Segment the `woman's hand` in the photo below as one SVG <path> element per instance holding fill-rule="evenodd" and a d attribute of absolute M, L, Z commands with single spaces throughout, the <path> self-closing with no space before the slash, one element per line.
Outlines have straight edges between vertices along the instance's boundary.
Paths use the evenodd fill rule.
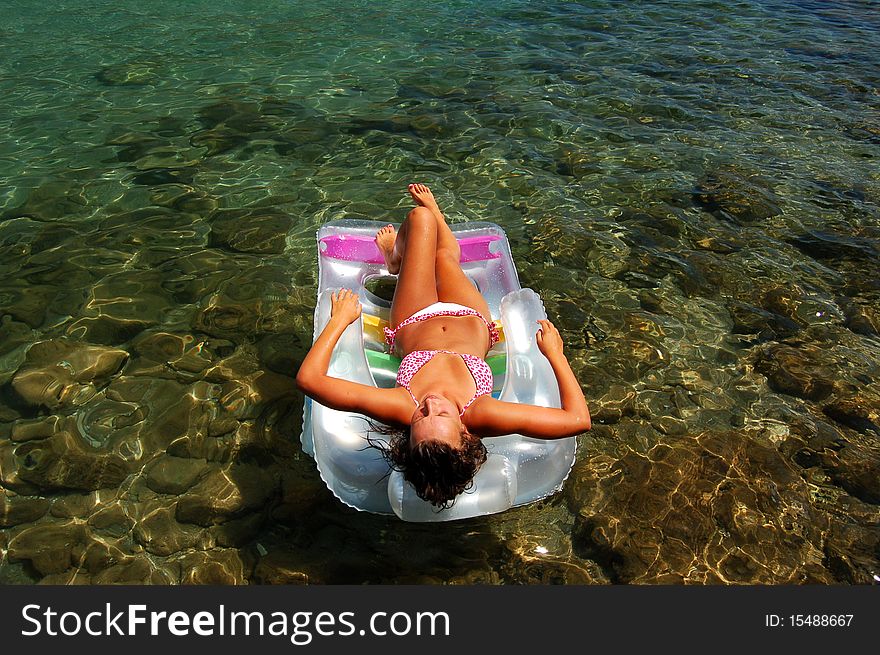
<path fill-rule="evenodd" d="M 563 354 L 563 342 L 560 334 L 557 328 L 548 320 L 538 320 L 540 327 L 536 335 L 537 344 L 540 351 L 549 359 L 554 356 Z"/>
<path fill-rule="evenodd" d="M 348 289 L 342 288 L 332 293 L 331 298 L 332 303 L 331 312 L 331 317 L 341 322 L 345 325 L 353 323 L 361 314 L 361 306 L 357 294 Z"/>

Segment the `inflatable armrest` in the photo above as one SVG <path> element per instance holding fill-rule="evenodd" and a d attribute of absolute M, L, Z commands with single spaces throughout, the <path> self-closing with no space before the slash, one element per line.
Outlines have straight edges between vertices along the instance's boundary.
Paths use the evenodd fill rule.
<path fill-rule="evenodd" d="M 537 345 L 538 321 L 547 317 L 539 295 L 530 289 L 524 288 L 508 294 L 501 300 L 501 317 L 506 327 L 507 345 L 507 369 L 504 385 L 499 400 L 509 402 L 548 407 L 562 407 L 558 384 L 552 367 Z M 576 456 L 577 442 L 576 437 L 548 440 L 530 438 L 519 435 L 508 435 L 487 440 L 487 447 L 497 449 L 508 454 L 517 469 L 518 494 L 513 506 L 525 504 L 553 494 L 561 488 L 573 465 Z"/>
<path fill-rule="evenodd" d="M 507 361 L 507 367 L 504 387 L 500 397 L 502 401 L 548 407 L 561 407 L 558 384 L 550 363 L 538 348 L 536 336 L 539 326 L 538 321 L 547 318 L 540 296 L 531 289 L 525 288 L 508 294 L 501 300 L 501 320 L 505 326 Z"/>
<path fill-rule="evenodd" d="M 364 384 L 372 385 L 373 383 L 363 346 L 363 328 L 361 320 L 356 320 L 345 329 L 332 353 L 327 375 Z M 317 338 L 330 319 L 332 290 L 322 292 L 319 298 L 316 307 L 315 331 L 313 340 Z"/>
<path fill-rule="evenodd" d="M 369 426 L 365 418 L 359 414 L 334 410 L 313 401 L 309 405 L 309 426 L 314 436 L 310 439 L 303 438 L 304 451 L 310 446 L 320 475 L 334 495 L 347 505 L 363 510 L 388 513 L 387 488 L 385 478 L 389 468 L 379 452 L 367 446 L 364 436 Z M 362 323 L 358 320 L 347 327 L 332 354 L 328 371 L 328 375 L 367 385 L 374 385 L 373 379 L 364 353 Z M 331 305 L 331 289 L 320 293 L 316 309 L 315 331 L 316 337 L 329 320 Z"/>

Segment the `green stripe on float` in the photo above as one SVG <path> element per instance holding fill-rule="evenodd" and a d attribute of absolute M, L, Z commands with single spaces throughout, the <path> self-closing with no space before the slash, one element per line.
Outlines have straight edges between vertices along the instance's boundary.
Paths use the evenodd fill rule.
<path fill-rule="evenodd" d="M 365 349 L 368 365 L 372 368 L 376 368 L 396 373 L 402 359 L 387 353 L 373 350 Z M 486 360 L 494 376 L 506 373 L 506 355 L 503 354 L 489 356 Z"/>

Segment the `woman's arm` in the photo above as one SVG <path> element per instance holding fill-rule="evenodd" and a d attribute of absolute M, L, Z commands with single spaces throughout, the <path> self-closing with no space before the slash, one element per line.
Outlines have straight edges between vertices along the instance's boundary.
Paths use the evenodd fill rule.
<path fill-rule="evenodd" d="M 574 436 L 590 429 L 591 421 L 588 405 L 578 382 L 563 351 L 563 342 L 557 329 L 549 320 L 541 320 L 536 342 L 540 350 L 548 360 L 554 372 L 559 388 L 562 408 L 548 408 L 500 401 L 487 397 L 473 405 L 469 428 L 484 436 L 495 436 L 516 433 L 535 438 L 554 439 Z"/>
<path fill-rule="evenodd" d="M 355 293 L 347 289 L 341 289 L 331 295 L 332 306 L 331 317 L 305 357 L 296 376 L 297 386 L 302 392 L 328 407 L 342 411 L 353 411 L 366 414 L 379 421 L 395 423 L 402 421 L 401 411 L 413 410 L 408 404 L 401 408 L 400 395 L 393 389 L 383 389 L 337 378 L 327 375 L 332 353 L 340 338 L 347 327 L 361 316 L 361 306 Z"/>
<path fill-rule="evenodd" d="M 297 386 L 305 393 L 314 397 L 329 378 L 327 373 L 333 351 L 343 333 L 348 326 L 360 317 L 361 307 L 356 295 L 348 289 L 341 289 L 332 293 L 331 298 L 332 305 L 330 318 L 308 352 L 301 365 L 296 377 Z"/>
<path fill-rule="evenodd" d="M 541 320 L 541 328 L 537 334 L 537 343 L 539 348 L 551 364 L 559 387 L 562 408 L 571 418 L 581 431 L 588 431 L 591 427 L 591 419 L 587 403 L 581 388 L 564 353 L 563 342 L 558 330 L 549 320 Z"/>

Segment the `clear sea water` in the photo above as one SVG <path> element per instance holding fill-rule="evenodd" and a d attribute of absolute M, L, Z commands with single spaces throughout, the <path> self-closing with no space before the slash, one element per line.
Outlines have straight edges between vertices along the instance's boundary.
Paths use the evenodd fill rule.
<path fill-rule="evenodd" d="M 692 584 L 872 583 L 880 572 L 880 66 L 880 4 L 874 1 L 488 2 L 193 1 L 36 3 L 0 2 L 0 583 L 285 583 Z M 335 501 L 298 445 L 302 403 L 292 378 L 310 342 L 316 279 L 315 230 L 333 218 L 403 219 L 412 180 L 429 184 L 451 222 L 493 220 L 508 231 L 523 285 L 540 291 L 594 412 L 595 428 L 579 441 L 578 462 L 562 492 L 545 501 L 490 517 L 432 527 L 357 513 Z"/>

